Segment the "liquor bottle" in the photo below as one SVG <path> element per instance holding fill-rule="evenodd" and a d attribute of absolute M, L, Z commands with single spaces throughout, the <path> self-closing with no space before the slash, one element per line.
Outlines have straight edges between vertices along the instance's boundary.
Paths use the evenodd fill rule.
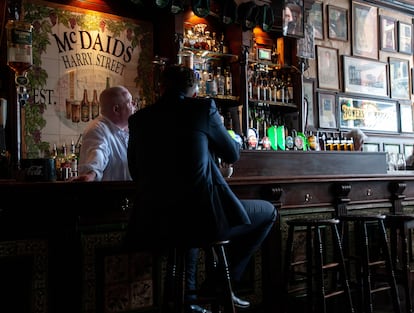
<path fill-rule="evenodd" d="M 217 67 L 217 71 L 215 77 L 216 82 L 217 86 L 217 95 L 224 95 L 225 93 L 225 78 L 223 74 L 222 75 L 221 67 Z"/>
<path fill-rule="evenodd" d="M 78 156 L 76 153 L 76 147 L 74 142 L 72 139 L 71 143 L 70 154 L 68 158 L 70 165 L 71 172 L 70 175 L 72 177 L 78 176 Z"/>
<path fill-rule="evenodd" d="M 293 101 L 293 86 L 292 79 L 290 74 L 288 74 L 286 85 L 287 95 L 285 95 L 287 100 L 286 102 L 292 103 Z"/>
<path fill-rule="evenodd" d="M 225 72 L 225 95 L 230 96 L 232 96 L 232 84 L 233 86 L 232 80 L 232 76 L 229 65 L 226 69 Z"/>
<path fill-rule="evenodd" d="M 99 116 L 99 102 L 97 92 L 96 88 L 93 92 L 93 99 L 91 105 L 91 118 L 94 119 Z"/>
<path fill-rule="evenodd" d="M 83 122 L 87 122 L 89 121 L 90 105 L 88 98 L 87 89 L 84 89 L 83 98 L 81 102 L 81 119 Z"/>
<path fill-rule="evenodd" d="M 32 65 L 32 35 L 33 27 L 30 23 L 19 20 L 19 9 L 17 4 L 11 4 L 9 11 L 9 19 L 6 25 L 7 35 L 7 65 L 12 69 L 13 69 L 17 76 L 24 75 L 24 72 L 28 70 Z"/>
<path fill-rule="evenodd" d="M 224 33 L 222 33 L 221 38 L 219 44 L 219 52 L 224 53 L 222 54 L 226 54 L 230 52 L 229 51 L 226 41 L 225 43 L 224 34 Z"/>

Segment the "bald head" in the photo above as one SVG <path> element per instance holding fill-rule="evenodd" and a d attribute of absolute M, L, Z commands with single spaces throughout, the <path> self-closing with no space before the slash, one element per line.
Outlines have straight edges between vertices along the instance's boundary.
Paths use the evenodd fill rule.
<path fill-rule="evenodd" d="M 130 92 L 125 87 L 121 86 L 116 86 L 105 89 L 101 92 L 99 100 L 100 102 L 100 108 L 101 114 L 105 117 L 109 119 L 119 127 L 124 128 L 128 126 L 128 120 L 129 116 L 133 113 L 135 108 L 132 102 L 132 97 Z"/>

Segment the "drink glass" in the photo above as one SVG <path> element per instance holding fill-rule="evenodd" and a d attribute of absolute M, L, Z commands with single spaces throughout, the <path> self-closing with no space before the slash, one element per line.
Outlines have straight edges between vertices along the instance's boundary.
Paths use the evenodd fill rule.
<path fill-rule="evenodd" d="M 73 101 L 72 104 L 71 108 L 72 110 L 72 122 L 75 123 L 79 123 L 80 121 L 81 110 L 81 106 L 80 101 Z"/>

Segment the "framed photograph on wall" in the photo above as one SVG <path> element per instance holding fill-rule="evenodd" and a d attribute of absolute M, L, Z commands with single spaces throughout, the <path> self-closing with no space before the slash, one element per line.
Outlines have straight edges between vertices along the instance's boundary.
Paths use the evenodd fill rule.
<path fill-rule="evenodd" d="M 376 131 L 395 132 L 399 132 L 399 118 L 397 102 L 389 100 L 383 100 L 361 97 L 345 97 L 339 96 L 337 100 L 338 104 L 337 114 L 338 118 L 338 124 L 340 128 L 354 128 L 356 127 L 365 130 Z"/>
<path fill-rule="evenodd" d="M 317 46 L 317 64 L 318 84 L 318 88 L 323 89 L 328 89 L 339 90 L 340 86 L 339 79 L 339 75 L 338 49 L 327 47 Z"/>
<path fill-rule="evenodd" d="M 336 113 L 336 97 L 335 93 L 329 92 L 318 92 L 318 110 L 319 128 L 337 128 Z"/>
<path fill-rule="evenodd" d="M 380 16 L 380 49 L 384 51 L 392 52 L 396 52 L 397 50 L 397 34 L 398 36 L 397 27 L 397 23 L 396 19 L 386 16 Z"/>
<path fill-rule="evenodd" d="M 285 0 L 282 12 L 283 28 L 283 35 L 290 37 L 297 37 L 301 38 L 304 37 L 304 7 L 302 2 L 299 3 L 293 2 L 289 0 Z"/>
<path fill-rule="evenodd" d="M 319 1 L 315 1 L 312 5 L 311 9 L 309 12 L 308 18 L 308 22 L 313 26 L 314 30 L 314 38 L 316 39 L 323 40 L 324 38 L 324 30 L 323 9 L 323 3 Z"/>
<path fill-rule="evenodd" d="M 306 114 L 305 118 L 304 116 L 305 125 L 305 129 L 308 130 L 315 130 L 316 128 L 315 114 L 317 111 L 315 107 L 315 80 L 310 78 L 306 79 L 304 77 L 303 83 L 303 87 L 304 107 L 304 111 Z"/>
<path fill-rule="evenodd" d="M 413 155 L 414 150 L 414 146 L 411 144 L 404 144 L 404 154 L 406 159 L 412 155 Z"/>
<path fill-rule="evenodd" d="M 378 9 L 377 7 L 352 1 L 352 8 L 352 55 L 363 57 L 374 59 L 378 59 Z"/>
<path fill-rule="evenodd" d="M 402 22 L 398 22 L 398 50 L 400 53 L 411 54 L 412 54 L 413 50 L 412 33 L 413 26 L 410 24 Z"/>
<path fill-rule="evenodd" d="M 401 132 L 406 132 L 411 133 L 414 131 L 413 118 L 413 111 L 412 106 L 410 101 L 401 101 L 400 104 L 400 108 L 401 128 Z"/>
<path fill-rule="evenodd" d="M 396 99 L 410 99 L 410 93 L 409 62 L 408 60 L 390 57 L 389 58 L 389 67 L 391 98 Z"/>
<path fill-rule="evenodd" d="M 387 63 L 356 57 L 352 57 L 343 55 L 343 68 L 344 88 L 344 92 L 364 94 L 369 94 L 377 96 L 386 97 L 388 96 Z"/>
<path fill-rule="evenodd" d="M 328 5 L 328 37 L 331 39 L 346 41 L 348 40 L 348 10 L 346 9 L 331 5 Z"/>

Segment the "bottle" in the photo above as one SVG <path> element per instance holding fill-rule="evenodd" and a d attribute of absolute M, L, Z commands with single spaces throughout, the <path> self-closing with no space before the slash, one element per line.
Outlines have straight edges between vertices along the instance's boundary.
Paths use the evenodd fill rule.
<path fill-rule="evenodd" d="M 16 2 L 14 5 L 10 1 L 9 15 L 9 19 L 6 25 L 7 35 L 7 65 L 12 69 L 13 69 L 17 76 L 21 76 L 31 67 L 33 62 L 32 55 L 32 35 L 33 27 L 30 23 L 20 20 L 19 15 L 19 9 Z"/>
<path fill-rule="evenodd" d="M 224 54 L 230 53 L 229 52 L 228 47 L 225 41 L 224 37 L 224 33 L 222 33 L 221 38 L 219 44 L 219 52 L 223 53 Z"/>
<path fill-rule="evenodd" d="M 87 89 L 84 89 L 83 98 L 81 102 L 81 119 L 83 122 L 87 122 L 89 121 L 90 105 L 88 98 Z"/>
<path fill-rule="evenodd" d="M 94 119 L 99 116 L 99 102 L 98 98 L 97 91 L 98 90 L 94 89 L 93 94 L 93 99 L 91 105 L 91 118 Z"/>
<path fill-rule="evenodd" d="M 110 77 L 106 77 L 106 89 L 110 88 Z"/>
<path fill-rule="evenodd" d="M 293 85 L 290 73 L 287 78 L 286 87 L 287 93 L 286 98 L 288 103 L 292 103 L 293 101 Z"/>
<path fill-rule="evenodd" d="M 78 176 L 78 156 L 76 153 L 76 147 L 74 142 L 72 139 L 71 143 L 70 154 L 68 158 L 69 159 L 70 167 L 70 176 L 73 177 Z"/>
<path fill-rule="evenodd" d="M 232 96 L 232 77 L 231 71 L 229 66 L 228 65 L 225 71 L 225 95 L 230 96 Z"/>
<path fill-rule="evenodd" d="M 222 75 L 221 67 L 217 67 L 217 70 L 215 78 L 217 86 L 217 95 L 224 95 L 225 93 L 225 78 L 223 74 Z"/>

